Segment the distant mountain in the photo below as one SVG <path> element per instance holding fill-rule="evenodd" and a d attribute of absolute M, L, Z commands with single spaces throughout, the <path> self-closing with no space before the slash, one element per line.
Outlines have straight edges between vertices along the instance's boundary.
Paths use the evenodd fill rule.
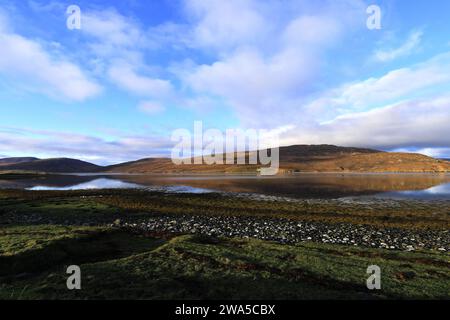
<path fill-rule="evenodd" d="M 0 166 L 7 165 L 15 164 L 19 163 L 35 161 L 40 159 L 33 157 L 11 157 L 9 158 L 4 158 L 0 159 Z"/>
<path fill-rule="evenodd" d="M 109 172 L 124 173 L 200 173 L 204 174 L 211 173 L 256 173 L 259 166 L 250 164 L 244 165 L 227 164 L 221 165 L 205 165 L 189 164 L 177 165 L 173 164 L 172 160 L 168 158 L 149 158 L 123 163 L 107 167 L 105 167 L 105 171 Z M 284 161 L 290 163 L 307 162 L 305 161 L 334 159 L 338 157 L 355 154 L 371 154 L 381 152 L 373 149 L 339 147 L 331 145 L 294 145 L 296 146 L 280 147 L 280 161 Z M 249 154 L 254 152 L 246 152 L 245 155 L 248 159 Z M 222 157 L 226 157 L 225 153 Z"/>
<path fill-rule="evenodd" d="M 435 159 L 424 155 L 411 153 L 394 153 L 362 148 L 342 147 L 330 145 L 295 145 L 280 148 L 280 173 L 313 172 L 414 172 L 450 172 L 450 161 Z M 0 171 L 25 171 L 55 173 L 89 173 L 93 172 L 120 173 L 169 174 L 256 174 L 261 165 L 257 164 L 225 164 L 221 165 L 191 164 L 175 165 L 170 158 L 149 158 L 103 167 L 91 163 L 69 158 L 43 159 L 31 158 L 8 158 L 0 160 Z M 245 152 L 246 159 L 255 152 Z M 220 155 L 225 158 L 226 154 Z M 234 154 L 235 159 L 238 154 Z"/>
<path fill-rule="evenodd" d="M 311 172 L 409 172 L 413 173 L 430 172 L 450 172 L 450 163 L 445 161 L 435 159 L 421 154 L 407 153 L 397 153 L 382 152 L 373 154 L 354 154 L 347 156 L 339 157 L 322 161 L 312 161 L 308 163 L 303 162 L 295 163 L 287 163 L 282 160 L 280 166 L 283 170 L 302 172 L 302 171 Z"/>
<path fill-rule="evenodd" d="M 342 147 L 330 145 L 297 145 L 280 148 L 280 173 L 299 172 L 450 172 L 450 163 L 425 156 L 420 154 L 402 153 L 391 153 L 370 149 Z M 256 173 L 260 165 L 199 165 L 191 164 L 175 165 L 169 158 L 151 158 L 105 167 L 106 172 L 125 173 L 185 174 L 240 173 Z M 248 151 L 245 156 L 248 157 Z"/>
<path fill-rule="evenodd" d="M 171 158 L 145 158 L 138 160 L 121 163 L 114 165 L 106 166 L 103 171 L 108 172 L 146 173 L 147 172 L 165 172 L 167 168 L 171 168 L 173 165 Z"/>
<path fill-rule="evenodd" d="M 65 158 L 40 159 L 30 158 L 35 159 L 27 162 L 23 162 L 1 165 L 0 170 L 9 171 L 15 171 L 13 170 L 22 171 L 48 172 L 59 173 L 82 173 L 95 172 L 101 170 L 103 167 L 87 162 L 75 159 Z"/>
<path fill-rule="evenodd" d="M 362 148 L 347 147 L 343 147 L 332 145 L 292 145 L 294 146 L 280 147 L 280 161 L 287 162 L 317 161 L 318 160 L 334 159 L 351 155 L 362 154 L 369 154 L 382 153 L 382 151 L 372 149 Z"/>

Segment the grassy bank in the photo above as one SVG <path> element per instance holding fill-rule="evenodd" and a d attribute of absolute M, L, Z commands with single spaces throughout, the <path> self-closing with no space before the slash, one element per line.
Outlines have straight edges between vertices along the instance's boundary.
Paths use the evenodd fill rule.
<path fill-rule="evenodd" d="M 359 223 L 377 226 L 400 226 L 404 228 L 433 229 L 449 229 L 448 202 L 401 202 L 348 203 L 331 200 L 290 202 L 252 200 L 217 195 L 167 194 L 128 190 L 64 191 L 32 191 L 2 190 L 0 194 L 0 299 L 328 299 L 416 299 L 420 298 L 450 299 L 450 259 L 448 254 L 424 250 L 409 252 L 307 242 L 294 245 L 285 245 L 253 239 L 223 238 L 162 233 L 138 233 L 109 226 L 116 219 L 139 219 L 158 214 L 243 215 L 258 217 L 285 217 L 294 220 Z M 82 291 L 70 291 L 66 289 L 66 267 L 72 264 L 80 265 L 82 272 Z M 366 287 L 367 267 L 374 264 L 380 266 L 382 273 L 382 291 L 369 291 Z"/>
<path fill-rule="evenodd" d="M 0 230 L 0 255 L 1 275 L 0 298 L 5 299 L 221 299 L 312 299 L 334 298 L 343 299 L 401 298 L 405 299 L 428 298 L 449 298 L 450 264 L 446 256 L 424 252 L 420 253 L 390 252 L 379 250 L 309 243 L 293 246 L 276 244 L 257 240 L 221 239 L 191 236 L 135 235 L 109 228 L 87 227 L 40 226 L 9 226 Z M 82 291 L 70 291 L 66 289 L 66 267 L 71 264 L 80 265 L 82 272 Z M 366 268 L 372 264 L 380 265 L 382 272 L 382 290 L 374 292 L 366 289 Z"/>

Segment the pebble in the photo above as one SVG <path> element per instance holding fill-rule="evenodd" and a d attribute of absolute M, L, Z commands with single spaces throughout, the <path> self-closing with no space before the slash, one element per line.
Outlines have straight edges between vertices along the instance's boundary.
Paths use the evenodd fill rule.
<path fill-rule="evenodd" d="M 121 227 L 144 232 L 153 231 L 161 232 L 168 231 L 176 233 L 190 233 L 229 237 L 254 238 L 288 244 L 293 244 L 303 241 L 308 241 L 335 244 L 343 244 L 366 247 L 381 248 L 395 250 L 413 251 L 419 249 L 430 249 L 445 252 L 450 250 L 450 233 L 446 230 L 414 230 L 395 228 L 385 228 L 381 229 L 366 225 L 356 225 L 345 223 L 331 224 L 320 222 L 304 222 L 300 223 L 287 219 L 234 216 L 204 216 L 178 215 L 176 216 L 155 216 L 136 223 L 122 223 Z"/>

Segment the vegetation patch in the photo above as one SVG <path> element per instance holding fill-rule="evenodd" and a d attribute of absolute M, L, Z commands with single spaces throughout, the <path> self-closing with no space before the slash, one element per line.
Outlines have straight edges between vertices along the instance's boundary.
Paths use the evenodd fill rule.
<path fill-rule="evenodd" d="M 37 226 L 14 226 L 0 229 L 0 277 L 19 275 L 23 276 L 27 275 L 31 276 L 58 265 L 67 264 L 77 264 L 118 258 L 150 249 L 164 242 L 160 239 L 156 240 L 105 227 L 76 227 L 41 225 Z"/>
<path fill-rule="evenodd" d="M 424 299 L 450 299 L 450 256 L 444 252 L 421 250 L 410 252 L 343 245 L 307 242 L 291 245 L 253 239 L 232 238 L 202 235 L 183 235 L 158 231 L 118 228 L 121 219 L 131 221 L 158 215 L 188 214 L 211 216 L 285 217 L 295 221 L 307 220 L 337 223 L 344 221 L 354 224 L 362 223 L 382 227 L 386 225 L 427 230 L 446 229 L 448 224 L 448 203 L 416 202 L 392 202 L 384 205 L 378 204 L 341 204 L 335 201 L 301 201 L 294 203 L 233 198 L 216 194 L 200 195 L 168 194 L 134 190 L 50 191 L 1 190 L 0 195 L 0 299 Z M 71 290 L 66 289 L 66 267 L 73 264 L 80 265 L 82 274 L 82 290 Z M 379 265 L 382 272 L 382 290 L 369 291 L 366 286 L 367 270 L 368 265 Z"/>
<path fill-rule="evenodd" d="M 366 299 L 385 299 L 389 298 L 416 299 L 420 298 L 449 299 L 450 270 L 448 256 L 425 252 L 416 253 L 391 252 L 386 256 L 384 250 L 358 248 L 346 246 L 306 243 L 299 245 L 283 245 L 251 239 L 220 239 L 192 236 L 179 236 L 168 240 L 142 237 L 134 234 L 127 234 L 113 229 L 48 227 L 44 226 L 30 227 L 12 227 L 2 234 L 0 242 L 8 245 L 8 250 L 3 252 L 0 257 L 23 265 L 21 272 L 29 272 L 27 277 L 17 277 L 18 270 L 2 270 L 9 274 L 3 277 L 0 289 L 0 298 L 7 299 L 162 299 Z M 79 264 L 82 271 L 82 289 L 70 291 L 66 287 L 65 267 L 69 264 Z M 382 290 L 371 291 L 366 288 L 367 267 L 373 264 L 379 265 L 382 271 Z M 26 260 L 24 253 L 38 251 L 42 261 L 48 261 L 52 263 L 39 264 L 39 260 Z M 60 241 L 71 241 L 65 257 L 57 253 L 55 242 L 60 244 L 62 253 L 64 247 Z M 25 250 L 19 249 L 18 243 L 27 243 L 31 239 L 41 239 L 41 243 L 29 244 Z M 89 248 L 82 243 L 89 238 Z M 421 262 L 435 261 L 434 265 Z"/>

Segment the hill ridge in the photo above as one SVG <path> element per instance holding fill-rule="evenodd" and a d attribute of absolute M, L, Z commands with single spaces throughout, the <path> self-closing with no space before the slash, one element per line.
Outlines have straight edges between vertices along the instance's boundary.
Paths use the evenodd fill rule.
<path fill-rule="evenodd" d="M 319 145 L 297 145 L 280 147 L 280 168 L 279 173 L 314 172 L 414 172 L 450 172 L 450 161 L 435 159 L 422 154 L 410 153 L 386 152 L 368 148 L 344 147 L 326 144 Z M 178 166 L 174 164 L 170 158 L 145 158 L 116 164 L 108 166 L 100 166 L 81 160 L 63 157 L 59 158 L 41 159 L 29 157 L 32 161 L 0 165 L 0 171 L 9 171 L 13 170 L 58 173 L 131 173 L 154 174 L 256 174 L 261 166 L 256 164 L 239 165 L 235 164 L 211 165 L 184 164 Z M 245 152 L 247 158 L 250 152 Z M 14 161 L 1 159 L 5 161 Z"/>
<path fill-rule="evenodd" d="M 323 144 L 325 145 L 297 145 L 280 147 L 280 173 L 311 172 L 425 172 L 450 172 L 450 163 L 432 158 L 421 154 L 409 153 L 394 153 L 365 148 L 345 147 Z M 169 158 L 148 158 L 121 164 L 105 167 L 106 172 L 122 173 L 177 174 L 204 174 L 225 173 L 229 174 L 238 173 L 257 173 L 259 165 L 243 165 L 229 164 L 203 165 L 187 164 L 175 166 Z M 245 152 L 247 157 L 249 152 Z"/>
<path fill-rule="evenodd" d="M 23 162 L 0 166 L 0 170 L 11 171 L 17 170 L 20 171 L 34 171 L 38 172 L 61 173 L 81 173 L 96 172 L 102 169 L 103 167 L 84 161 L 76 159 L 63 157 L 59 158 L 39 159 L 27 162 Z"/>

